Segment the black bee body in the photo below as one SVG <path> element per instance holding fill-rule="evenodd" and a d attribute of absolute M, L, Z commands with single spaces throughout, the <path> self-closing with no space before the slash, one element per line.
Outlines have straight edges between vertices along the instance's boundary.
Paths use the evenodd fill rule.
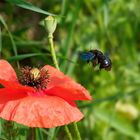
<path fill-rule="evenodd" d="M 91 62 L 93 66 L 94 67 L 99 64 L 101 66 L 98 68 L 102 69 L 104 68 L 104 69 L 108 71 L 111 70 L 112 64 L 112 63 L 109 57 L 108 57 L 101 52 L 102 51 L 96 50 L 91 50 L 87 52 L 82 52 L 80 55 L 81 59 L 88 62 Z"/>
<path fill-rule="evenodd" d="M 109 57 L 103 55 L 98 57 L 98 62 L 100 65 L 100 69 L 104 68 L 106 70 L 111 70 L 112 64 L 110 59 L 109 58 Z"/>

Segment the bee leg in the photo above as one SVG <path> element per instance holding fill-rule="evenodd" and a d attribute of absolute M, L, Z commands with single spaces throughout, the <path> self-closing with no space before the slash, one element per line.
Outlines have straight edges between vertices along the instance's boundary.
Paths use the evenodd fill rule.
<path fill-rule="evenodd" d="M 98 63 L 98 59 L 96 59 L 92 61 L 92 64 L 94 68 Z"/>

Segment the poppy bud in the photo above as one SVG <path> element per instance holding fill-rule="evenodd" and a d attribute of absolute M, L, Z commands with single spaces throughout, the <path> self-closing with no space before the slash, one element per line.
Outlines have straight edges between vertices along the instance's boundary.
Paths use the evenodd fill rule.
<path fill-rule="evenodd" d="M 49 16 L 45 18 L 44 21 L 45 27 L 49 34 L 50 35 L 52 35 L 53 34 L 55 30 L 57 25 L 57 21 L 55 17 Z"/>

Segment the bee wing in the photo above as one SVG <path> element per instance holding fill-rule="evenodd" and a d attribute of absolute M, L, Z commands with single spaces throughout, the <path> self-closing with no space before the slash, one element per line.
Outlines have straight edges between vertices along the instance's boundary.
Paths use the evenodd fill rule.
<path fill-rule="evenodd" d="M 91 52 L 84 52 L 80 53 L 80 58 L 85 61 L 90 61 L 94 59 L 95 55 Z"/>

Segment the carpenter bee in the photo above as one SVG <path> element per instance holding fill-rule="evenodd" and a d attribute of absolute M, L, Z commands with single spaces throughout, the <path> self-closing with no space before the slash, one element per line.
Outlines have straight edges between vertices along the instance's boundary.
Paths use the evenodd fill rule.
<path fill-rule="evenodd" d="M 80 58 L 85 61 L 89 63 L 90 61 L 92 63 L 93 67 L 94 67 L 99 64 L 100 66 L 99 67 L 100 69 L 104 69 L 108 71 L 111 70 L 112 64 L 112 63 L 109 57 L 108 57 L 101 52 L 102 51 L 96 50 L 91 50 L 87 52 L 81 52 L 80 54 Z"/>

